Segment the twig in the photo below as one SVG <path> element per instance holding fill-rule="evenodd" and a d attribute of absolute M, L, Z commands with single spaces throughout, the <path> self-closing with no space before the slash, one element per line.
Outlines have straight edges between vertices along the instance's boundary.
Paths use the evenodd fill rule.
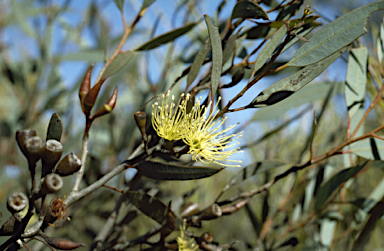
<path fill-rule="evenodd" d="M 382 86 L 376 97 L 362 117 L 355 129 L 351 135 L 351 138 L 354 137 L 363 123 L 368 115 L 377 103 L 382 99 L 382 95 L 384 91 L 384 85 L 382 85 Z"/>

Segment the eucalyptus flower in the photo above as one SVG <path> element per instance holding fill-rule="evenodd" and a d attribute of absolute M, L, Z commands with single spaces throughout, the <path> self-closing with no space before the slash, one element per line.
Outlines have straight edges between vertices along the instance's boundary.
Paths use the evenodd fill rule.
<path fill-rule="evenodd" d="M 194 242 L 194 239 L 190 237 L 189 241 L 185 235 L 186 227 L 186 221 L 184 218 L 183 225 L 184 226 L 180 226 L 180 235 L 176 240 L 178 244 L 178 251 L 195 251 L 199 248 L 198 247 Z"/>
<path fill-rule="evenodd" d="M 242 132 L 230 135 L 226 135 L 225 133 L 237 125 L 230 126 L 223 130 L 219 130 L 227 118 L 213 120 L 219 111 L 218 110 L 214 113 L 210 113 L 208 108 L 211 104 L 211 103 L 206 107 L 200 105 L 200 100 L 198 100 L 185 120 L 189 121 L 187 122 L 188 128 L 186 128 L 182 139 L 189 147 L 189 153 L 193 155 L 192 159 L 196 161 L 201 161 L 204 163 L 210 163 L 212 162 L 224 166 L 231 166 L 240 167 L 240 165 L 222 163 L 222 161 L 242 163 L 241 161 L 228 159 L 235 153 L 240 152 L 238 148 L 233 147 L 240 143 L 231 143 L 243 135 Z M 217 109 L 217 103 L 216 105 L 213 110 Z"/>
<path fill-rule="evenodd" d="M 156 131 L 159 136 L 169 141 L 182 139 L 184 133 L 185 125 L 186 105 L 189 99 L 190 95 L 188 93 L 186 96 L 182 93 L 176 106 L 175 99 L 173 94 L 169 103 L 169 91 L 165 94 L 166 95 L 162 94 L 160 103 L 156 101 L 152 106 L 152 123 L 153 127 Z"/>

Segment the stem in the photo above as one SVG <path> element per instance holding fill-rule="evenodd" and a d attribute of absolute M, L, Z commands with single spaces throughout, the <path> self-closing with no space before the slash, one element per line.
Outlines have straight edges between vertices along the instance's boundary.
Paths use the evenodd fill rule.
<path fill-rule="evenodd" d="M 87 118 L 86 126 L 83 138 L 82 150 L 81 163 L 82 163 L 81 166 L 80 170 L 77 172 L 75 182 L 71 193 L 76 193 L 79 189 L 84 173 L 85 169 L 85 165 L 88 153 L 89 133 L 89 129 L 91 125 L 92 121 Z"/>
<path fill-rule="evenodd" d="M 121 12 L 123 21 L 124 29 L 124 34 L 118 45 L 116 49 L 110 58 L 106 62 L 104 66 L 99 73 L 99 74 L 96 81 L 94 82 L 98 83 L 102 77 L 103 74 L 108 66 L 111 64 L 121 51 L 122 48 L 126 40 L 131 33 L 134 27 L 138 22 L 140 19 L 144 14 L 146 9 L 145 9 L 138 13 L 138 14 L 133 22 L 130 27 L 127 27 L 126 24 L 124 16 L 123 12 L 122 14 Z"/>
<path fill-rule="evenodd" d="M 370 112 L 377 103 L 382 99 L 382 95 L 384 91 L 384 83 L 381 88 L 373 102 L 372 102 L 367 110 L 364 114 L 362 118 L 359 122 L 359 123 L 356 127 L 351 136 L 352 139 L 356 134 L 358 130 L 361 126 Z"/>

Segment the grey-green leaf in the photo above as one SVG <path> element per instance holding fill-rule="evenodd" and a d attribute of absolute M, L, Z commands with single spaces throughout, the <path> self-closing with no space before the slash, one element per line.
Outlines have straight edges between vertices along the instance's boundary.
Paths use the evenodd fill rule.
<path fill-rule="evenodd" d="M 60 141 L 62 133 L 63 127 L 62 122 L 58 114 L 57 113 L 53 113 L 51 117 L 47 130 L 47 134 L 46 141 L 53 139 L 59 141 Z"/>
<path fill-rule="evenodd" d="M 121 11 L 123 11 L 124 4 L 124 0 L 114 0 L 114 1 L 116 5 L 119 9 Z"/>
<path fill-rule="evenodd" d="M 83 50 L 75 53 L 67 54 L 61 56 L 60 55 L 58 60 L 69 61 L 85 61 L 91 63 L 100 62 L 104 60 L 104 58 L 105 52 L 101 50 Z"/>
<path fill-rule="evenodd" d="M 189 72 L 187 78 L 187 85 L 186 89 L 190 88 L 189 87 L 196 78 L 200 70 L 201 66 L 202 66 L 207 55 L 211 48 L 211 45 L 208 39 L 203 45 L 196 56 L 192 64 Z"/>
<path fill-rule="evenodd" d="M 134 53 L 130 50 L 123 52 L 118 54 L 117 56 L 111 64 L 107 67 L 102 76 L 103 78 L 105 77 L 109 77 L 116 73 L 126 65 L 132 58 Z"/>
<path fill-rule="evenodd" d="M 271 58 L 272 54 L 279 44 L 286 34 L 287 32 L 287 28 L 284 24 L 272 37 L 270 40 L 264 47 L 260 52 L 257 58 L 254 66 L 253 73 L 255 73 L 266 63 L 269 58 Z"/>
<path fill-rule="evenodd" d="M 183 27 L 176 29 L 164 34 L 154 38 L 137 48 L 136 50 L 140 51 L 143 50 L 150 50 L 172 41 L 180 36 L 184 35 L 186 33 L 192 29 L 197 23 L 196 22 L 187 25 Z"/>
<path fill-rule="evenodd" d="M 367 159 L 374 160 L 383 160 L 384 156 L 384 141 L 379 139 L 373 138 L 370 138 L 366 139 L 360 140 L 350 145 L 350 152 L 351 152 Z"/>
<path fill-rule="evenodd" d="M 229 188 L 247 179 L 252 177 L 257 174 L 279 167 L 283 166 L 288 164 L 288 163 L 281 161 L 276 160 L 276 161 L 272 160 L 270 161 L 266 160 L 268 161 L 256 162 L 247 166 L 241 170 L 236 173 L 231 179 L 225 187 L 224 186 L 223 192 L 227 190 Z"/>
<path fill-rule="evenodd" d="M 384 18 L 383 16 L 383 21 L 380 27 L 379 34 L 377 40 L 377 53 L 378 59 L 380 63 L 381 64 L 382 64 L 384 55 Z"/>
<path fill-rule="evenodd" d="M 167 163 L 161 162 L 147 161 L 143 161 L 138 165 L 137 169 L 146 177 L 158 180 L 189 180 L 205 178 L 213 175 L 222 170 L 224 168 L 219 168 L 196 166 L 186 166 Z"/>
<path fill-rule="evenodd" d="M 349 56 L 346 79 L 345 91 L 345 95 L 348 112 L 349 117 L 352 118 L 355 113 L 363 104 L 365 95 L 366 84 L 367 74 L 366 76 L 367 69 L 368 51 L 366 47 L 360 48 L 352 49 Z"/>
<path fill-rule="evenodd" d="M 272 105 L 281 101 L 288 97 L 303 87 L 310 82 L 319 75 L 347 49 L 346 47 L 337 52 L 321 61 L 305 67 L 299 71 L 279 81 L 261 92 L 246 108 L 257 107 L 262 107 Z"/>
<path fill-rule="evenodd" d="M 279 119 L 284 113 L 293 108 L 300 106 L 300 105 L 324 99 L 332 85 L 337 85 L 336 89 L 341 92 L 342 87 L 344 86 L 344 82 L 339 82 L 331 83 L 321 82 L 319 83 L 313 83 L 309 84 L 303 88 L 298 92 L 294 93 L 291 98 L 282 101 L 272 106 L 269 106 L 258 110 L 253 116 L 251 120 L 254 121 L 265 121 L 273 119 Z"/>
<path fill-rule="evenodd" d="M 380 0 L 363 6 L 354 10 L 330 23 L 317 32 L 311 39 L 297 50 L 290 62 L 289 65 L 294 66 L 306 66 L 320 61 L 349 44 L 359 37 L 367 32 L 366 27 L 365 29 L 366 22 L 371 13 L 380 9 L 384 9 L 384 0 Z"/>
<path fill-rule="evenodd" d="M 222 64 L 224 67 L 224 65 L 229 59 L 233 54 L 235 49 L 236 43 L 236 41 L 239 35 L 240 31 L 240 29 L 238 32 L 230 36 L 230 37 L 225 45 L 225 47 L 223 53 L 223 59 Z"/>
<path fill-rule="evenodd" d="M 217 91 L 220 80 L 222 68 L 222 61 L 223 63 L 222 54 L 222 49 L 220 35 L 217 27 L 213 27 L 212 20 L 208 15 L 204 15 L 205 21 L 208 28 L 208 31 L 211 45 L 212 49 L 212 60 L 211 81 L 211 91 L 212 95 L 215 95 L 216 91 Z"/>
<path fill-rule="evenodd" d="M 128 191 L 124 193 L 126 197 L 130 200 L 130 202 L 134 205 L 142 212 L 162 225 L 166 222 L 167 218 L 168 211 L 168 207 L 158 199 L 140 191 Z"/>
<path fill-rule="evenodd" d="M 232 14 L 231 18 L 233 19 L 238 18 L 251 18 L 258 19 L 260 18 L 264 20 L 269 20 L 269 18 L 266 12 L 257 4 L 253 2 L 249 1 L 239 1 L 235 6 L 232 12 Z"/>
<path fill-rule="evenodd" d="M 13 10 L 13 14 L 15 19 L 18 23 L 19 24 L 21 29 L 29 36 L 35 38 L 37 37 L 36 31 L 31 27 L 27 20 L 27 17 L 25 8 L 22 8 L 19 3 L 15 0 L 11 0 L 11 5 Z"/>
<path fill-rule="evenodd" d="M 141 6 L 141 11 L 147 8 L 157 0 L 144 0 L 143 3 L 142 8 Z"/>
<path fill-rule="evenodd" d="M 343 183 L 355 175 L 361 170 L 365 167 L 366 163 L 364 164 L 353 167 L 345 169 L 336 174 L 331 178 L 322 186 L 319 189 L 316 195 L 315 208 L 316 211 L 320 210 L 322 206 L 328 199 L 337 188 Z"/>

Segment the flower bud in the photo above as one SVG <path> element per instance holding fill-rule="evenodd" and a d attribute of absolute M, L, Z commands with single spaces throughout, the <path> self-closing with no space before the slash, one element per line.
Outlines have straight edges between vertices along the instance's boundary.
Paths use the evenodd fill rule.
<path fill-rule="evenodd" d="M 139 111 L 138 111 L 134 113 L 134 116 L 136 124 L 138 127 L 143 137 L 147 136 L 146 135 L 145 126 L 146 128 L 146 116 L 145 112 Z"/>
<path fill-rule="evenodd" d="M 84 112 L 86 116 L 89 116 L 92 109 L 97 99 L 100 89 L 106 78 L 102 78 L 94 87 L 91 88 L 84 98 L 83 102 L 84 108 Z"/>
<path fill-rule="evenodd" d="M 21 222 L 22 218 L 21 215 L 16 213 L 16 214 L 11 215 L 7 220 L 2 226 L 0 229 L 0 236 L 8 236 L 13 235 L 15 228 L 15 224 L 16 220 L 20 222 Z M 15 218 L 16 217 L 18 218 Z"/>
<path fill-rule="evenodd" d="M 191 202 L 182 207 L 180 215 L 181 218 L 183 218 L 197 214 L 200 211 L 199 206 L 197 203 L 193 202 Z"/>
<path fill-rule="evenodd" d="M 7 203 L 7 207 L 9 211 L 13 214 L 21 211 L 25 209 L 28 204 L 28 200 L 27 196 L 23 193 L 19 192 L 15 192 L 8 197 Z"/>
<path fill-rule="evenodd" d="M 25 146 L 25 141 L 28 139 L 37 135 L 35 130 L 27 129 L 23 130 L 17 130 L 16 133 L 16 140 L 20 149 L 23 154 L 27 157 Z"/>
<path fill-rule="evenodd" d="M 84 77 L 84 79 L 80 87 L 79 92 L 79 97 L 83 112 L 85 112 L 84 107 L 84 99 L 88 92 L 89 92 L 91 83 L 91 74 L 94 64 L 92 64 L 88 69 Z"/>
<path fill-rule="evenodd" d="M 73 153 L 69 153 L 71 154 L 66 155 L 59 163 L 56 168 L 55 173 L 59 174 L 61 176 L 66 176 L 71 175 L 79 170 L 81 166 L 81 160 Z"/>
<path fill-rule="evenodd" d="M 106 104 L 97 111 L 92 117 L 94 120 L 94 118 L 102 116 L 111 112 L 114 108 L 116 104 L 117 99 L 117 95 L 118 89 L 116 86 L 111 97 Z"/>
<path fill-rule="evenodd" d="M 63 147 L 62 145 L 59 141 L 52 139 L 51 139 L 47 141 L 45 145 L 45 149 L 44 153 L 42 157 L 42 177 L 44 177 L 48 174 L 53 172 L 52 171 L 55 166 L 59 160 L 61 156 L 63 151 Z"/>
<path fill-rule="evenodd" d="M 57 174 L 53 173 L 49 173 L 51 174 L 46 175 L 43 180 L 42 182 L 41 193 L 44 194 L 56 193 L 57 192 L 63 187 L 63 181 L 61 177 Z"/>
<path fill-rule="evenodd" d="M 51 247 L 61 250 L 70 250 L 75 249 L 82 246 L 86 246 L 84 245 L 86 244 L 73 242 L 65 239 L 59 238 L 52 238 L 47 236 L 44 238 Z"/>
<path fill-rule="evenodd" d="M 42 156 L 44 152 L 44 145 L 42 140 L 39 136 L 35 136 L 26 140 L 25 142 L 26 156 L 29 162 L 32 163 L 36 163 Z"/>

